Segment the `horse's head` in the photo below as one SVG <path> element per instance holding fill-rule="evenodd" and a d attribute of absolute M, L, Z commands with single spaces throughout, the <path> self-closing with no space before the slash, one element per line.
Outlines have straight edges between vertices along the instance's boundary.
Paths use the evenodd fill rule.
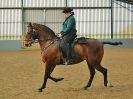
<path fill-rule="evenodd" d="M 28 23 L 28 27 L 27 25 L 28 29 L 28 30 L 25 36 L 25 45 L 26 47 L 30 47 L 35 40 L 35 39 L 39 38 L 37 36 L 37 34 L 34 28 L 31 23 L 32 22 Z"/>
<path fill-rule="evenodd" d="M 56 36 L 53 30 L 52 30 L 48 27 L 47 26 L 35 23 L 31 24 L 32 23 L 28 23 L 28 30 L 25 36 L 25 46 L 27 46 L 27 47 L 31 46 L 32 42 L 33 44 L 37 38 L 39 42 L 40 40 L 41 42 L 44 41 L 42 42 L 46 41 L 45 42 L 49 40 L 54 40 L 52 39 L 56 37 Z"/>

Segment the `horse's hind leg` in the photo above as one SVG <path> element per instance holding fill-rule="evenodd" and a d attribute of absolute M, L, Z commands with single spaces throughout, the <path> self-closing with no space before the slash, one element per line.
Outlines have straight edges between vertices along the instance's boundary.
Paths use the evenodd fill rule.
<path fill-rule="evenodd" d="M 103 74 L 104 78 L 104 86 L 108 87 L 107 86 L 108 81 L 107 78 L 107 69 L 101 66 L 102 65 L 97 65 L 95 68 Z"/>
<path fill-rule="evenodd" d="M 89 80 L 87 84 L 84 88 L 85 90 L 89 87 L 91 86 L 95 73 L 95 67 L 94 69 L 93 65 L 89 65 L 88 63 L 88 67 L 90 71 L 90 76 Z"/>

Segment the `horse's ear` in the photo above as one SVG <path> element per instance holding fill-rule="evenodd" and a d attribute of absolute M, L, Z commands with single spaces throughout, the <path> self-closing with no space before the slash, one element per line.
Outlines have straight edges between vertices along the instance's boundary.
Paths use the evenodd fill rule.
<path fill-rule="evenodd" d="M 32 26 L 34 28 L 36 28 L 37 24 L 35 23 L 33 23 Z"/>
<path fill-rule="evenodd" d="M 28 22 L 28 27 L 32 27 L 32 23 L 30 22 Z"/>
<path fill-rule="evenodd" d="M 36 26 L 36 23 L 33 23 L 33 26 Z"/>

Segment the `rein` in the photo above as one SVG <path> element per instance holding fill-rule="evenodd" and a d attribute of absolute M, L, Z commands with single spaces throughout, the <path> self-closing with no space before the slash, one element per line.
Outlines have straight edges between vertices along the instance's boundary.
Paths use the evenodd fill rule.
<path fill-rule="evenodd" d="M 48 39 L 46 40 L 36 40 L 38 41 L 42 41 L 40 42 L 51 40 L 53 39 Z M 29 40 L 23 40 L 26 41 L 36 41 L 31 39 Z"/>
<path fill-rule="evenodd" d="M 38 43 L 43 42 L 45 42 L 46 43 L 44 48 L 42 48 L 42 52 L 41 53 L 44 51 L 50 46 L 58 39 L 55 35 L 56 34 L 50 34 L 46 35 L 47 37 L 48 38 L 44 38 L 40 39 L 38 35 L 38 33 L 36 33 L 36 30 L 39 29 L 44 29 L 38 26 L 37 27 L 35 23 L 35 26 L 30 25 L 32 26 L 28 26 L 33 30 L 28 33 L 32 33 L 29 35 L 31 35 L 31 39 L 25 40 L 23 41 L 29 41 L 29 44 L 40 42 Z M 44 28 L 48 28 L 47 32 L 49 33 L 50 32 L 55 33 L 47 27 Z M 49 41 L 51 42 L 46 42 Z M 54 38 L 54 36 L 55 36 L 55 37 Z"/>
<path fill-rule="evenodd" d="M 57 41 L 57 38 L 53 39 L 55 40 L 49 39 L 50 40 L 52 40 L 50 43 L 43 48 L 41 53 L 42 53 L 48 48 L 56 41 Z M 47 41 L 48 41 L 49 40 L 47 40 Z"/>

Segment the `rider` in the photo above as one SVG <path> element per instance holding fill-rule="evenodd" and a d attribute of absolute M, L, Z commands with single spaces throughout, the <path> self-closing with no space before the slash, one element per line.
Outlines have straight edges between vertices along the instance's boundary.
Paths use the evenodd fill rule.
<path fill-rule="evenodd" d="M 75 19 L 73 15 L 74 15 L 73 9 L 71 8 L 66 8 L 61 12 L 64 13 L 65 19 L 65 21 L 63 23 L 63 28 L 61 32 L 60 33 L 62 37 L 61 46 L 61 48 L 64 48 L 66 53 L 66 57 L 64 58 L 66 58 L 64 62 L 64 64 L 69 64 L 73 63 L 72 48 L 73 50 L 72 45 L 72 43 L 74 40 L 75 39 L 77 30 L 76 29 L 76 23 Z"/>

